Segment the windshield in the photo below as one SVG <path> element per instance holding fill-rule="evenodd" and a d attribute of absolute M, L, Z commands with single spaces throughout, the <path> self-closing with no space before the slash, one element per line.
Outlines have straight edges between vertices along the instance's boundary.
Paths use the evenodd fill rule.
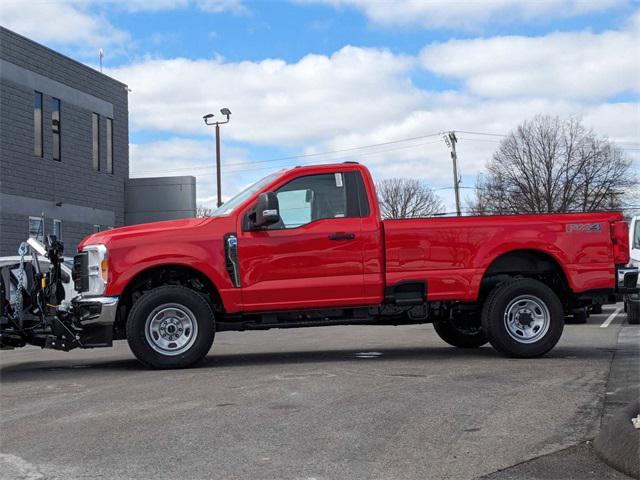
<path fill-rule="evenodd" d="M 281 170 L 263 178 L 239 193 L 211 213 L 211 216 L 218 216 L 227 215 L 253 195 L 263 188 L 263 187 L 271 182 L 281 174 Z"/>

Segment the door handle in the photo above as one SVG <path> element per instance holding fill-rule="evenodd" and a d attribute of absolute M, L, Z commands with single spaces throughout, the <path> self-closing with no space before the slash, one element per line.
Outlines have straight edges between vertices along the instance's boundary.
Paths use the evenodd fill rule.
<path fill-rule="evenodd" d="M 329 240 L 335 240 L 333 241 L 344 240 L 354 240 L 356 237 L 355 233 L 333 233 L 328 236 Z"/>

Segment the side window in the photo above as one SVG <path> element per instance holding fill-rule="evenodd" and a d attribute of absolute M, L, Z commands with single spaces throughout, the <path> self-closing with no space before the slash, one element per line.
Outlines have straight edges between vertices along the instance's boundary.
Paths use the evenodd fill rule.
<path fill-rule="evenodd" d="M 33 217 L 29 216 L 29 237 L 34 238 L 40 241 L 44 241 L 44 226 L 42 217 Z"/>
<path fill-rule="evenodd" d="M 42 92 L 34 91 L 34 155 L 38 157 L 43 157 L 43 97 Z"/>
<path fill-rule="evenodd" d="M 287 228 L 295 228 L 319 219 L 338 218 L 343 218 L 347 216 L 347 193 L 343 173 L 331 173 L 329 174 L 310 175 L 297 178 L 286 184 L 275 192 L 278 197 L 281 221 L 271 227 L 272 229 Z"/>
<path fill-rule="evenodd" d="M 58 219 L 54 219 L 53 222 L 53 235 L 55 235 L 57 239 L 58 240 L 62 241 L 63 240 L 62 235 L 62 221 Z"/>
<path fill-rule="evenodd" d="M 101 171 L 100 158 L 100 136 L 99 132 L 100 118 L 98 113 L 92 113 L 92 159 L 93 169 L 97 171 Z"/>

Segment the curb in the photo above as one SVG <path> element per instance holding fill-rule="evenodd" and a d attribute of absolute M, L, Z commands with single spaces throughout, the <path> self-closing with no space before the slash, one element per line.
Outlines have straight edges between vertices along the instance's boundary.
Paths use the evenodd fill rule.
<path fill-rule="evenodd" d="M 636 429 L 630 420 L 640 414 L 640 401 L 636 401 L 621 409 L 603 424 L 601 429 L 593 444 L 595 453 L 607 464 L 633 478 L 640 478 L 640 458 L 638 454 L 640 447 L 640 429 Z"/>

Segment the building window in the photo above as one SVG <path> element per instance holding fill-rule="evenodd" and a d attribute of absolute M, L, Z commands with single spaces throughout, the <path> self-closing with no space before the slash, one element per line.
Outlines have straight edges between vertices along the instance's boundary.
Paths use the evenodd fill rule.
<path fill-rule="evenodd" d="M 44 241 L 44 223 L 42 217 L 33 217 L 29 216 L 29 237 L 34 238 L 40 241 Z"/>
<path fill-rule="evenodd" d="M 60 131 L 61 127 L 60 116 L 60 110 L 61 104 L 60 100 L 56 98 L 52 98 L 52 113 L 51 111 L 53 145 L 52 148 L 52 156 L 53 160 L 61 161 L 61 154 Z"/>
<path fill-rule="evenodd" d="M 34 155 L 38 157 L 43 157 L 43 115 L 42 111 L 43 105 L 43 97 L 41 92 L 34 91 Z"/>
<path fill-rule="evenodd" d="M 57 239 L 58 240 L 62 240 L 62 233 L 63 235 L 62 226 L 62 221 L 54 218 L 53 223 L 53 234 Z"/>
<path fill-rule="evenodd" d="M 93 112 L 92 117 L 92 149 L 93 169 L 100 172 L 100 146 L 99 123 L 99 114 Z"/>
<path fill-rule="evenodd" d="M 106 160 L 107 164 L 106 165 L 107 173 L 113 174 L 113 120 L 110 118 L 106 118 L 106 134 L 107 146 L 106 153 L 107 157 Z"/>

